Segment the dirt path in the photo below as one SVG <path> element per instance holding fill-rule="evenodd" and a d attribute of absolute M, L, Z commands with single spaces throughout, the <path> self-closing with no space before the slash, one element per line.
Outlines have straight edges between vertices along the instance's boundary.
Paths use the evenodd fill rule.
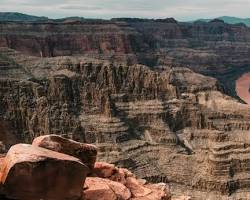
<path fill-rule="evenodd" d="M 250 89 L 249 91 L 250 85 L 250 73 L 246 73 L 242 75 L 236 82 L 236 87 L 235 89 L 237 94 L 242 100 L 248 104 L 250 104 Z"/>

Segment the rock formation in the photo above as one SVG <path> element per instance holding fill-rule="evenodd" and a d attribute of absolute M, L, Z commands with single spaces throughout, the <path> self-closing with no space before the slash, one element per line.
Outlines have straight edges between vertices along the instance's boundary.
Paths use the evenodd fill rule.
<path fill-rule="evenodd" d="M 93 168 L 89 169 L 85 164 L 75 157 L 65 154 L 56 151 L 68 150 L 69 143 L 73 149 L 79 148 L 79 145 L 86 147 L 86 144 L 78 143 L 59 136 L 51 136 L 37 138 L 33 141 L 33 145 L 23 144 L 18 144 L 11 147 L 6 156 L 1 162 L 0 169 L 0 179 L 1 183 L 0 188 L 1 199 L 10 200 L 10 199 L 21 200 L 38 200 L 42 199 L 47 200 L 116 200 L 170 200 L 171 197 L 169 188 L 165 183 L 157 184 L 146 184 L 146 180 L 137 180 L 131 172 L 125 169 L 116 167 L 106 163 L 96 163 Z M 85 150 L 85 160 L 92 159 L 92 155 L 94 146 Z M 51 140 L 59 142 L 58 146 L 62 148 L 52 150 L 48 150 L 51 146 Z M 46 148 L 37 147 L 39 141 L 45 140 L 50 141 L 42 145 Z M 91 176 L 86 178 L 87 174 L 91 174 Z"/>
<path fill-rule="evenodd" d="M 40 199 L 53 200 L 60 200 L 67 199 L 76 200 L 82 197 L 82 185 L 84 182 L 89 169 L 76 158 L 63 154 L 37 147 L 25 144 L 19 144 L 12 147 L 7 154 L 1 167 L 1 182 L 3 187 L 4 194 L 7 198 L 21 200 L 36 200 Z"/>
<path fill-rule="evenodd" d="M 60 134 L 87 143 L 95 143 L 99 149 L 97 160 L 114 163 L 132 170 L 137 176 L 153 183 L 163 182 L 172 184 L 174 195 L 182 195 L 184 190 L 192 192 L 186 194 L 198 199 L 203 198 L 206 191 L 211 191 L 211 199 L 233 194 L 241 189 L 247 189 L 248 185 L 242 186 L 247 179 L 227 176 L 234 170 L 234 174 L 243 173 L 235 168 L 239 165 L 228 162 L 219 182 L 218 179 L 219 175 L 213 171 L 221 167 L 221 161 L 212 159 L 215 145 L 223 145 L 232 142 L 240 149 L 249 142 L 246 137 L 249 127 L 247 106 L 239 103 L 235 100 L 221 93 L 221 89 L 216 79 L 197 74 L 186 68 L 172 68 L 165 66 L 154 70 L 142 65 L 127 66 L 81 57 L 40 58 L 32 57 L 25 57 L 14 51 L 7 49 L 2 49 L 3 59 L 8 65 L 1 70 L 8 70 L 16 66 L 14 72 L 8 74 L 14 78 L 1 76 L 1 108 L 2 118 L 9 127 L 8 132 L 19 140 L 29 142 L 37 136 L 47 134 Z M 62 139 L 53 139 L 54 136 L 46 136 L 35 139 L 34 144 L 81 158 L 77 149 L 82 145 L 74 142 L 66 142 Z M 233 132 L 237 132 L 239 139 L 232 138 Z M 231 184 L 234 180 L 240 182 L 241 186 Z M 68 148 L 72 144 L 78 146 L 75 150 L 71 147 L 69 152 Z M 16 71 L 22 71 L 23 75 L 19 75 Z M 248 168 L 242 168 L 243 172 L 247 172 Z M 92 161 L 96 159 L 91 152 Z M 230 157 L 235 152 L 231 150 Z M 243 142 L 243 146 L 236 145 Z M 93 166 L 91 161 L 88 166 Z M 200 168 L 205 169 L 200 173 Z M 7 145 L 6 140 L 2 142 Z"/>
<path fill-rule="evenodd" d="M 249 34 L 250 28 L 243 25 L 233 25 L 227 24 L 220 20 L 214 20 L 208 23 L 201 22 L 193 23 L 182 23 L 172 19 L 158 20 L 123 19 L 103 20 L 95 20 L 73 21 L 69 23 L 59 22 L 36 22 L 32 23 L 4 22 L 0 22 L 0 46 L 18 50 L 28 55 L 32 55 L 44 57 L 63 56 L 73 56 L 82 55 L 99 59 L 114 60 L 119 63 L 134 64 L 138 63 L 153 67 L 160 65 L 174 65 L 187 66 L 196 72 L 198 72 L 219 78 L 228 93 L 236 96 L 233 83 L 241 73 L 249 70 L 250 40 Z"/>
<path fill-rule="evenodd" d="M 94 145 L 86 144 L 79 143 L 72 140 L 66 139 L 57 135 L 44 135 L 46 136 L 41 136 L 34 139 L 32 145 L 35 146 L 41 147 L 54 151 L 70 155 L 75 157 L 81 160 L 81 162 L 85 164 L 87 166 L 92 170 L 96 161 L 97 153 L 97 149 Z"/>
<path fill-rule="evenodd" d="M 221 21 L 191 24 L 169 21 L 111 20 L 113 21 L 70 23 L 31 23 L 27 24 L 9 23 L 1 23 L 0 44 L 0 111 L 1 141 L 1 151 L 5 152 L 12 145 L 20 141 L 30 143 L 35 138 L 42 135 L 55 134 L 82 142 L 95 144 L 99 150 L 97 161 L 108 162 L 130 170 L 138 177 L 152 183 L 170 183 L 174 199 L 184 194 L 198 200 L 203 199 L 237 199 L 250 198 L 249 171 L 249 145 L 250 107 L 223 93 L 233 94 L 235 77 L 249 69 L 249 28 L 236 25 L 229 25 Z M 102 170 L 93 170 L 102 183 L 106 183 L 105 178 L 124 185 L 120 187 L 124 192 L 127 187 L 119 169 L 112 170 L 108 167 L 97 163 Z M 76 156 L 78 151 L 64 151 L 57 146 L 62 142 L 50 139 L 48 149 Z M 115 198 L 120 192 L 114 193 L 111 188 L 118 186 L 112 182 L 98 186 L 100 191 L 104 190 Z M 144 189 L 136 188 L 140 191 L 161 187 L 161 185 L 148 186 Z M 131 185 L 130 194 L 136 181 L 132 178 L 127 180 Z M 92 169 L 95 158 L 89 163 L 78 155 Z M 94 183 L 97 179 L 87 178 L 87 183 Z M 39 146 L 48 142 L 34 142 Z M 91 186 L 88 195 L 93 195 Z M 220 78 L 218 80 L 204 74 Z M 129 196 L 126 191 L 125 198 Z"/>

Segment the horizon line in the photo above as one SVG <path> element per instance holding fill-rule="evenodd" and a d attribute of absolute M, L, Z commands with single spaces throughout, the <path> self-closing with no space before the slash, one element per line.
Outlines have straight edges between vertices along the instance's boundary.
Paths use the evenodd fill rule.
<path fill-rule="evenodd" d="M 0 12 L 1 13 L 13 13 L 27 15 L 37 17 L 43 17 L 54 20 L 60 19 L 77 17 L 87 19 L 96 19 L 105 20 L 120 19 L 124 18 L 125 19 L 146 19 L 150 20 L 165 19 L 172 18 L 178 21 L 183 22 L 189 22 L 201 20 L 211 20 L 220 18 L 225 17 L 236 18 L 244 20 L 250 19 L 250 17 L 242 17 L 225 15 L 216 17 L 206 17 L 194 18 L 190 20 L 182 20 L 177 18 L 179 17 L 168 17 L 170 16 L 162 17 L 157 17 L 153 18 L 149 17 L 140 17 L 130 16 L 112 17 L 102 17 L 104 18 L 96 17 L 86 17 L 78 15 L 67 16 L 67 15 L 60 17 L 55 17 L 43 15 L 39 15 L 31 13 L 26 12 L 10 11 L 3 11 L 5 12 Z"/>

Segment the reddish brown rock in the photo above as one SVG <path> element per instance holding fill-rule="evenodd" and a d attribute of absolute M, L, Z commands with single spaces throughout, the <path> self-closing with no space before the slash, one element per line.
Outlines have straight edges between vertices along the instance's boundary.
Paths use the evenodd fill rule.
<path fill-rule="evenodd" d="M 138 200 L 140 199 L 143 200 L 170 200 L 171 198 L 171 194 L 170 190 L 169 185 L 163 183 L 159 183 L 157 184 L 153 184 L 145 185 L 146 188 L 151 189 L 152 192 L 149 194 L 142 198 L 138 198 Z"/>
<path fill-rule="evenodd" d="M 112 176 L 113 175 L 118 172 L 118 168 L 117 168 L 112 164 L 110 164 L 102 162 L 96 162 L 94 166 L 93 173 L 94 174 L 98 177 L 104 178 L 108 178 Z"/>
<path fill-rule="evenodd" d="M 12 146 L 5 158 L 1 171 L 2 175 L 1 182 L 3 185 L 5 196 L 12 199 L 27 200 L 36 200 L 40 199 L 49 200 L 78 200 L 82 195 L 82 186 L 84 183 L 88 171 L 88 167 L 82 164 L 80 160 L 71 156 L 41 148 L 25 144 L 17 144 L 19 145 Z"/>
<path fill-rule="evenodd" d="M 128 177 L 126 180 L 126 185 L 130 190 L 132 194 L 133 197 L 144 197 L 153 192 L 152 191 L 152 190 L 143 186 L 144 185 L 141 185 L 137 179 L 133 177 Z"/>
<path fill-rule="evenodd" d="M 92 178 L 87 178 L 86 180 L 85 187 L 87 187 L 87 188 L 84 192 L 84 199 L 87 200 L 92 200 L 96 199 L 105 200 L 116 200 L 116 196 L 114 192 L 110 189 L 108 185 L 104 184 L 101 182 L 100 181 L 101 179 L 96 178 L 90 179 Z"/>
<path fill-rule="evenodd" d="M 57 135 L 44 135 L 46 136 L 41 136 L 34 139 L 32 145 L 42 147 L 51 150 L 70 155 L 75 157 L 78 158 L 91 169 L 93 168 L 96 160 L 97 152 L 97 148 L 93 145 L 81 143 L 68 139 L 62 137 Z"/>
<path fill-rule="evenodd" d="M 191 200 L 193 199 L 189 196 L 182 196 L 178 197 L 173 199 L 174 200 Z"/>
<path fill-rule="evenodd" d="M 129 177 L 134 177 L 134 175 L 128 170 L 124 168 L 118 168 L 114 166 L 116 165 L 106 163 L 104 162 L 96 162 L 94 167 L 92 175 L 95 176 L 103 178 L 107 178 L 113 181 L 119 182 L 123 184 L 126 184 L 126 178 Z"/>
<path fill-rule="evenodd" d="M 134 176 L 130 171 L 126 170 L 123 168 L 119 168 L 116 174 L 113 175 L 110 179 L 114 181 L 120 182 L 124 184 L 126 183 L 126 178 L 130 176 Z"/>
<path fill-rule="evenodd" d="M 86 179 L 85 187 L 86 189 L 84 192 L 84 199 L 89 200 L 118 200 L 128 199 L 135 200 L 170 200 L 171 194 L 168 185 L 163 183 L 155 184 L 146 184 L 133 177 L 127 177 L 125 185 L 120 182 L 113 181 L 107 178 L 91 177 Z M 106 163 L 102 163 L 103 166 Z"/>
<path fill-rule="evenodd" d="M 167 184 L 162 183 L 156 184 L 146 184 L 146 181 L 141 179 L 136 179 L 134 174 L 128 170 L 124 168 L 120 168 L 116 167 L 112 164 L 101 162 L 97 162 L 94 167 L 92 175 L 99 177 L 97 178 L 93 177 L 87 181 L 86 187 L 92 187 L 88 192 L 88 200 L 93 200 L 97 198 L 94 191 L 97 190 L 99 194 L 100 190 L 95 188 L 97 182 L 99 184 L 105 180 L 109 185 L 115 193 L 123 193 L 123 187 L 119 188 L 121 184 L 129 190 L 131 194 L 131 199 L 136 200 L 166 200 L 170 199 L 171 195 L 170 190 Z M 105 193 L 110 193 L 110 191 L 106 190 Z M 115 184 L 110 185 L 110 183 L 118 183 L 114 185 Z"/>
<path fill-rule="evenodd" d="M 126 200 L 130 199 L 131 195 L 130 191 L 126 188 L 123 184 L 106 179 L 94 177 L 88 177 L 86 180 L 85 187 L 87 187 L 87 188 L 84 192 L 84 199 L 87 200 L 119 200 Z"/>

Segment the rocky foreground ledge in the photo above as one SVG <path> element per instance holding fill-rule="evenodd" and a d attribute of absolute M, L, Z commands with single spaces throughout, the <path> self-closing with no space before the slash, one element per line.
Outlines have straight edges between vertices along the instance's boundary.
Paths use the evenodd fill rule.
<path fill-rule="evenodd" d="M 0 199 L 11 200 L 102 200 L 167 200 L 171 199 L 170 191 L 168 185 L 163 183 L 154 184 L 150 184 L 143 180 L 136 179 L 135 175 L 126 169 L 122 168 L 118 168 L 111 164 L 106 163 L 96 162 L 97 152 L 97 148 L 93 145 L 80 143 L 55 135 L 49 135 L 36 138 L 31 145 L 27 144 L 19 144 L 12 146 L 5 157 L 1 159 L 1 195 Z M 181 199 L 189 199 L 185 197 Z"/>

